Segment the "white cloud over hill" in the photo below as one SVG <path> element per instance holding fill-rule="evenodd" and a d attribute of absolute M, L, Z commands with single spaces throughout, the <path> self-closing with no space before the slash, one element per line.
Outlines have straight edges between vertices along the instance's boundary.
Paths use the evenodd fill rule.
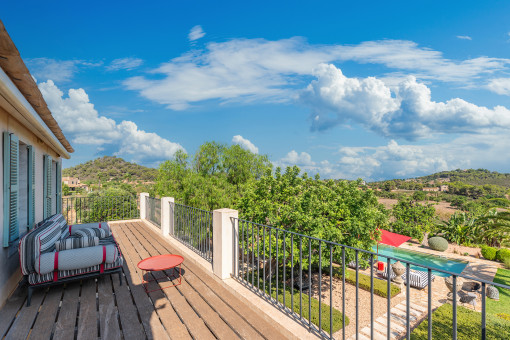
<path fill-rule="evenodd" d="M 112 119 L 100 115 L 91 103 L 87 94 L 83 89 L 69 89 L 67 98 L 52 80 L 40 83 L 39 87 L 51 111 L 61 127 L 64 133 L 70 140 L 74 144 L 94 145 L 103 150 L 107 148 L 115 155 L 125 157 L 132 161 L 141 162 L 153 162 L 171 158 L 177 150 L 183 149 L 181 145 L 163 138 L 156 134 L 140 130 L 134 122 L 128 121 L 116 122 Z"/>

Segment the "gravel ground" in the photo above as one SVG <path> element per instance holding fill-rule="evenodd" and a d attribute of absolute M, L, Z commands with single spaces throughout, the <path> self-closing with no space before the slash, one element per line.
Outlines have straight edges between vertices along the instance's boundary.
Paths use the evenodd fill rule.
<path fill-rule="evenodd" d="M 356 330 L 356 286 L 346 282 L 345 290 L 346 290 L 345 300 L 346 314 L 351 323 L 346 327 L 346 339 L 355 334 Z M 359 330 L 370 325 L 370 292 L 364 290 L 360 288 L 358 293 L 359 295 L 359 315 Z M 341 279 L 333 278 L 333 307 L 342 312 L 342 283 Z M 374 294 L 374 320 L 386 313 L 387 309 L 387 299 Z M 322 301 L 328 305 L 330 301 L 330 289 L 329 285 L 330 279 L 328 275 L 323 275 L 321 287 L 322 291 L 321 296 Z M 315 274 L 313 278 L 312 293 L 315 298 L 319 299 L 318 284 L 318 274 Z M 395 306 L 406 298 L 402 293 L 391 299 L 391 307 Z M 337 339 L 342 339 L 342 330 L 340 330 L 333 335 Z"/>

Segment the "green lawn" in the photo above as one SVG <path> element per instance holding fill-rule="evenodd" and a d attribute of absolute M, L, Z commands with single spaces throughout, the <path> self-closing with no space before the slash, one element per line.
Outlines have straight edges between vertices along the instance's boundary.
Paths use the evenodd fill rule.
<path fill-rule="evenodd" d="M 461 306 L 458 306 L 457 310 L 458 340 L 464 340 L 481 339 L 481 313 L 471 310 Z M 433 339 L 452 339 L 452 321 L 453 309 L 451 304 L 444 304 L 436 310 L 433 314 L 432 331 Z M 510 339 L 510 322 L 502 319 L 492 314 L 487 314 L 486 325 L 487 323 L 487 339 Z M 428 322 L 426 318 L 411 334 L 411 339 L 415 340 L 428 339 Z"/>
<path fill-rule="evenodd" d="M 487 326 L 487 339 L 510 339 L 510 319 L 507 318 L 510 316 L 510 291 L 498 287 L 500 294 L 500 300 L 496 301 L 489 299 L 486 300 L 487 314 L 486 322 Z M 481 313 L 466 308 L 458 305 L 458 311 L 457 315 L 458 323 L 458 339 L 479 339 L 481 336 Z M 451 338 L 452 332 L 452 305 L 446 304 L 436 310 L 433 314 L 433 338 Z M 411 334 L 411 339 L 427 339 L 428 320 L 424 320 Z M 510 285 L 510 270 L 499 268 L 493 282 Z M 509 315 L 505 318 L 502 314 L 503 314 Z"/>
<path fill-rule="evenodd" d="M 488 313 L 493 314 L 503 313 L 510 314 L 510 291 L 502 288 L 498 288 L 499 292 L 499 297 L 500 297 L 499 301 L 488 299 L 486 304 Z M 510 287 L 510 270 L 499 268 L 493 282 L 509 285 Z"/>

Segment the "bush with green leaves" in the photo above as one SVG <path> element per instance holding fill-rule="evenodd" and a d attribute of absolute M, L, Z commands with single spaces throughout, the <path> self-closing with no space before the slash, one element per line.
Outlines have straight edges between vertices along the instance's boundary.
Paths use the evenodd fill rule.
<path fill-rule="evenodd" d="M 496 248 L 485 245 L 481 247 L 481 252 L 483 257 L 488 260 L 495 260 L 496 256 L 497 250 Z"/>
<path fill-rule="evenodd" d="M 447 250 L 448 248 L 448 241 L 442 237 L 436 236 L 428 239 L 428 244 L 430 248 L 434 250 L 443 252 Z"/>
<path fill-rule="evenodd" d="M 497 250 L 496 256 L 496 260 L 501 261 L 499 262 L 504 262 L 506 258 L 510 258 L 510 249 L 504 248 L 499 248 L 501 249 Z"/>

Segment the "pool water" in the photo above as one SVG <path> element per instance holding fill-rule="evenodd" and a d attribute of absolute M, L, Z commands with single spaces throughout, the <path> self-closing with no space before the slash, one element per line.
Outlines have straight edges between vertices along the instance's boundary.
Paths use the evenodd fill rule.
<path fill-rule="evenodd" d="M 438 269 L 452 272 L 460 275 L 469 262 L 452 259 L 448 259 L 436 255 L 419 252 L 406 249 L 379 244 L 378 250 L 379 256 L 379 261 L 386 262 L 387 260 L 384 255 L 396 258 L 404 261 L 408 261 Z M 433 271 L 434 275 L 444 277 L 448 277 L 449 275 L 441 272 Z M 427 271 L 426 268 L 411 265 L 410 268 L 416 270 Z M 372 251 L 377 252 L 377 246 L 374 246 Z M 393 259 L 391 263 L 395 262 Z"/>

